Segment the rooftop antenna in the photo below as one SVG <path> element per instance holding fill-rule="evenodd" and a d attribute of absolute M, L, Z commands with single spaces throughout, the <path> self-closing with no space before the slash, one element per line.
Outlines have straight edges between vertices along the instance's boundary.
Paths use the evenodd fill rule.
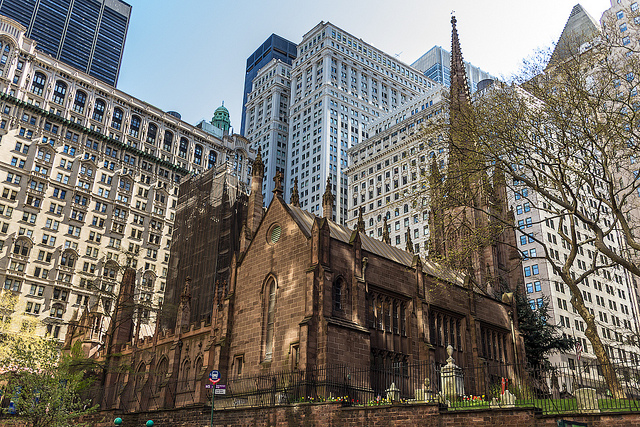
<path fill-rule="evenodd" d="M 402 50 L 401 52 L 394 55 L 397 59 L 403 52 Z"/>

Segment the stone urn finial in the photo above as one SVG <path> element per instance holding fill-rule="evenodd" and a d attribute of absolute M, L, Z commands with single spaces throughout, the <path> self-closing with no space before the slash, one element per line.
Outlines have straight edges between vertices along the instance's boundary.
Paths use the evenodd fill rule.
<path fill-rule="evenodd" d="M 447 363 L 448 365 L 452 365 L 454 364 L 454 360 L 452 356 L 453 352 L 453 347 L 450 345 L 448 345 L 446 350 L 449 357 L 448 356 Z"/>

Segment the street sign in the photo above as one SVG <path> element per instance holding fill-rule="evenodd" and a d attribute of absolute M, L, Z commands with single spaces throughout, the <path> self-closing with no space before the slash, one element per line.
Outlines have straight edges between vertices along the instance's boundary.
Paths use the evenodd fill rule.
<path fill-rule="evenodd" d="M 205 388 L 208 389 L 213 389 L 215 385 L 213 384 L 205 384 Z"/>
<path fill-rule="evenodd" d="M 216 384 L 215 387 L 215 394 L 218 395 L 222 395 L 226 394 L 226 385 L 220 384 Z"/>
<path fill-rule="evenodd" d="M 225 394 L 226 390 L 226 386 L 222 385 L 223 389 L 222 393 L 218 393 L 217 386 L 212 394 L 211 399 L 211 419 L 210 426 L 213 427 L 213 417 L 215 405 L 215 394 Z M 210 382 L 214 385 L 221 380 L 221 373 L 217 370 L 211 370 L 209 376 Z M 211 387 L 206 387 L 209 388 Z"/>
<path fill-rule="evenodd" d="M 209 376 L 210 381 L 214 384 L 218 383 L 221 379 L 221 375 L 219 371 L 217 370 L 211 370 Z"/>

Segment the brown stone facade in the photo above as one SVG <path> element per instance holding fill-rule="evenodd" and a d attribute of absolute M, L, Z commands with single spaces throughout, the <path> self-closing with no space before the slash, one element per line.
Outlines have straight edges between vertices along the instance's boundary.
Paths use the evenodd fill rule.
<path fill-rule="evenodd" d="M 445 346 L 452 344 L 457 364 L 464 366 L 473 364 L 482 357 L 511 362 L 515 361 L 513 341 L 511 337 L 512 307 L 474 290 L 465 277 L 367 236 L 363 232 L 349 230 L 323 218 L 316 217 L 275 197 L 261 222 L 247 251 L 239 261 L 233 289 L 234 306 L 233 323 L 229 345 L 230 374 L 235 375 L 241 362 L 240 372 L 245 375 L 257 374 L 266 370 L 303 369 L 308 366 L 327 366 L 332 364 L 355 365 L 363 368 L 425 361 L 445 363 Z M 272 326 L 269 318 L 271 309 L 274 314 Z M 274 230 L 278 230 L 278 240 L 274 241 Z M 489 345 L 497 350 L 487 351 Z"/>
<path fill-rule="evenodd" d="M 512 330 L 513 307 L 475 290 L 466 276 L 374 239 L 357 230 L 352 231 L 324 218 L 320 218 L 286 203 L 277 193 L 244 250 L 233 263 L 229 278 L 229 294 L 213 297 L 211 322 L 186 324 L 179 319 L 175 329 L 159 330 L 154 336 L 143 341 L 113 342 L 119 353 L 111 356 L 111 367 L 104 390 L 103 407 L 135 411 L 187 406 L 208 401 L 210 397 L 205 388 L 210 370 L 219 369 L 225 379 L 278 371 L 344 365 L 362 369 L 390 367 L 418 362 L 445 363 L 447 345 L 453 346 L 456 363 L 462 367 L 474 365 L 483 360 L 510 362 L 523 359 L 521 339 L 517 330 Z M 176 318 L 188 319 L 193 297 L 188 280 L 183 287 Z M 127 331 L 116 331 L 115 337 L 128 337 Z"/>

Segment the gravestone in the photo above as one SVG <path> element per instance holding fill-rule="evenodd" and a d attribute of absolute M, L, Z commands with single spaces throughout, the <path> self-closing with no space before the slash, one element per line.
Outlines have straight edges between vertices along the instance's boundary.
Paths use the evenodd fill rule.
<path fill-rule="evenodd" d="M 386 396 L 388 400 L 392 402 L 399 401 L 400 399 L 400 391 L 395 384 L 396 383 L 392 383 L 390 387 L 386 390 Z"/>
<path fill-rule="evenodd" d="M 456 397 L 464 395 L 464 382 L 462 369 L 455 364 L 452 356 L 453 352 L 453 348 L 450 344 L 447 348 L 447 352 L 449 356 L 447 363 L 441 370 L 441 388 L 443 395 L 452 400 Z"/>
<path fill-rule="evenodd" d="M 577 408 L 578 412 L 583 413 L 598 413 L 600 412 L 597 399 L 596 390 L 593 388 L 581 388 L 574 391 L 577 402 Z"/>
<path fill-rule="evenodd" d="M 514 407 L 515 405 L 516 397 L 509 390 L 505 390 L 504 394 L 502 396 L 501 402 L 503 407 L 508 407 L 506 408 Z"/>

